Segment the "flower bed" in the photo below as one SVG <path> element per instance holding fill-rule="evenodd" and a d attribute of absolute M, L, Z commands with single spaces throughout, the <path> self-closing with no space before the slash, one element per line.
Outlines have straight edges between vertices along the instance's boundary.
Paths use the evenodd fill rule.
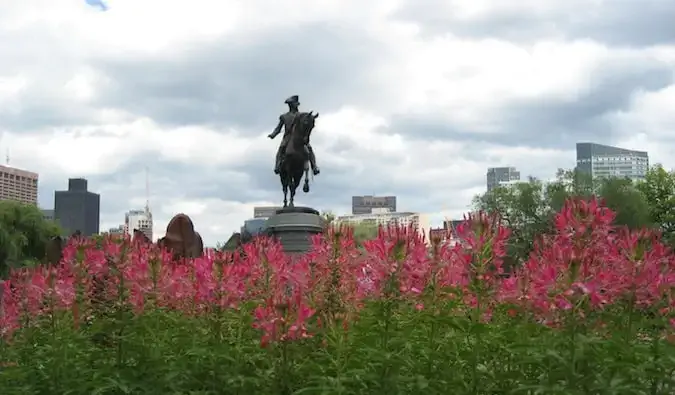
<path fill-rule="evenodd" d="M 403 394 L 422 391 L 426 394 L 643 394 L 672 394 L 675 354 L 671 345 L 675 256 L 650 231 L 630 232 L 612 227 L 613 213 L 596 202 L 570 201 L 556 218 L 556 233 L 542 240 L 529 260 L 519 270 L 506 276 L 500 268 L 509 232 L 493 217 L 481 214 L 468 218 L 458 231 L 464 242 L 453 247 L 433 244 L 431 251 L 411 229 L 393 228 L 382 231 L 377 239 L 365 243 L 363 251 L 355 246 L 348 228 L 314 239 L 314 251 L 298 259 L 291 259 L 271 240 L 259 239 L 246 246 L 245 255 L 217 254 L 182 264 L 171 263 L 166 252 L 121 240 L 107 239 L 100 248 L 85 242 L 67 247 L 61 266 L 20 271 L 1 286 L 0 327 L 4 339 L 0 345 L 0 389 L 2 394 Z"/>

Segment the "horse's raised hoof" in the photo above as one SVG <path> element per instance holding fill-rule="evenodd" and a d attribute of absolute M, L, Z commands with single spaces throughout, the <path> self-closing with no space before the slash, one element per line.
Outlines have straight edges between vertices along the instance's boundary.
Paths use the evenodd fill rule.
<path fill-rule="evenodd" d="M 303 192 L 306 193 L 310 192 L 309 191 L 309 186 L 308 184 L 304 184 L 303 188 Z"/>

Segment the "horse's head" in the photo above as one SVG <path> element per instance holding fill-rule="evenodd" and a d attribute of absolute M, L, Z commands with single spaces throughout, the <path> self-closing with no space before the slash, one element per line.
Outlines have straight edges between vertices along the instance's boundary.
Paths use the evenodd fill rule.
<path fill-rule="evenodd" d="M 313 114 L 313 110 L 308 113 L 300 113 L 297 118 L 295 127 L 296 129 L 298 139 L 299 138 L 306 142 L 309 138 L 311 132 L 315 126 L 315 120 L 319 117 L 319 113 Z"/>

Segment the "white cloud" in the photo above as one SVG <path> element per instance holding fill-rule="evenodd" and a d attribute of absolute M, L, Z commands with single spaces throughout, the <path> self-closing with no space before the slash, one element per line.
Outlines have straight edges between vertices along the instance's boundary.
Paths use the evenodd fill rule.
<path fill-rule="evenodd" d="M 305 102 L 304 107 L 322 112 L 312 139 L 322 170 L 308 198 L 322 209 L 348 210 L 351 193 L 398 193 L 400 210 L 419 209 L 442 219 L 441 212 L 455 217 L 466 210 L 472 196 L 481 191 L 487 166 L 515 165 L 524 173 L 548 178 L 557 168 L 574 166 L 574 146 L 544 130 L 526 131 L 527 121 L 553 112 L 545 103 L 571 105 L 595 93 L 601 78 L 631 66 L 640 80 L 649 78 L 639 72 L 656 64 L 675 66 L 675 45 L 620 47 L 590 37 L 569 39 L 558 21 L 583 11 L 591 14 L 605 4 L 601 1 L 447 1 L 441 15 L 465 25 L 516 16 L 534 18 L 549 29 L 525 43 L 504 36 L 472 37 L 456 32 L 423 34 L 424 26 L 392 17 L 406 1 L 303 0 L 290 4 L 266 0 L 108 1 L 109 11 L 101 12 L 80 0 L 0 0 L 0 113 L 1 149 L 11 148 L 12 164 L 38 171 L 43 185 L 41 203 L 48 204 L 53 188 L 62 188 L 68 176 L 90 177 L 90 188 L 102 192 L 102 229 L 119 224 L 128 209 L 141 207 L 145 203 L 144 166 L 151 166 L 151 197 L 158 233 L 175 212 L 190 214 L 208 244 L 226 240 L 251 215 L 254 204 L 274 204 L 281 200 L 280 186 L 271 173 L 273 155 L 279 141 L 266 139 L 281 108 L 255 108 L 255 113 L 270 119 L 269 128 L 219 120 L 170 126 L 127 103 L 108 101 L 110 91 L 141 104 L 160 98 L 198 111 L 229 106 L 196 89 L 168 84 L 174 80 L 191 80 L 209 87 L 213 75 L 199 74 L 205 48 L 223 51 L 256 45 L 268 35 L 285 38 L 305 30 L 308 36 L 323 29 L 363 36 L 361 52 L 382 54 L 363 70 L 369 85 L 348 93 L 337 107 L 327 110 Z M 605 143 L 648 149 L 653 161 L 675 167 L 674 152 L 664 141 L 673 138 L 675 91 L 672 85 L 652 86 L 625 93 L 631 100 L 607 104 L 607 111 L 592 109 L 600 99 L 588 102 L 589 111 L 601 111 L 599 116 L 579 115 L 609 121 L 606 131 L 592 132 Z M 307 47 L 301 52 L 308 76 L 333 76 L 314 69 L 321 54 L 355 53 L 333 43 L 327 48 Z M 290 94 L 329 99 L 338 93 L 322 89 L 329 81 L 316 79 L 309 92 L 257 90 L 260 98 L 277 97 L 280 104 Z M 135 89 L 103 66 L 123 62 L 155 91 Z M 283 81 L 286 70 L 273 67 L 286 48 L 266 47 L 269 66 L 259 79 Z M 244 71 L 224 70 L 218 78 L 229 81 L 248 81 L 263 65 L 253 63 Z M 432 134 L 426 126 L 400 126 L 404 117 L 453 125 Z M 184 75 L 156 74 L 144 64 L 161 64 Z M 557 117 L 562 121 L 588 110 L 582 106 Z M 240 64 L 247 64 L 247 51 L 233 51 Z M 521 104 L 542 105 L 529 113 L 517 110 Z M 511 143 L 508 136 L 531 136 Z M 179 62 L 196 68 L 170 68 Z M 296 49 L 306 45 L 302 40 L 293 43 Z M 298 81 L 288 81 L 289 90 Z"/>

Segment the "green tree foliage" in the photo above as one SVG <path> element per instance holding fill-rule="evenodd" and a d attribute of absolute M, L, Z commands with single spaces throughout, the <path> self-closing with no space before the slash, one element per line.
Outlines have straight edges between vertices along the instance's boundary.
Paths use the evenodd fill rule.
<path fill-rule="evenodd" d="M 642 190 L 630 180 L 617 178 L 593 180 L 585 174 L 574 171 L 560 169 L 557 173 L 554 181 L 545 183 L 532 177 L 526 182 L 496 188 L 474 198 L 473 209 L 499 213 L 505 225 L 513 231 L 508 247 L 507 267 L 518 264 L 527 258 L 533 249 L 535 240 L 541 235 L 552 231 L 554 216 L 562 207 L 567 199 L 574 197 L 587 198 L 594 196 L 602 198 L 607 206 L 617 212 L 616 223 L 633 229 L 650 226 L 654 223 L 650 214 L 650 204 Z"/>
<path fill-rule="evenodd" d="M 658 163 L 648 171 L 644 181 L 638 183 L 637 187 L 644 195 L 648 205 L 650 218 L 652 222 L 662 230 L 666 239 L 672 243 L 675 243 L 675 171 L 668 172 Z"/>
<path fill-rule="evenodd" d="M 377 236 L 379 227 L 375 223 L 363 222 L 354 226 L 354 241 L 358 244 L 356 245 L 361 245 L 364 241 L 369 240 L 375 239 Z"/>
<path fill-rule="evenodd" d="M 324 225 L 324 229 L 327 230 L 333 223 L 336 217 L 334 213 L 332 211 L 328 210 L 329 211 L 324 211 L 320 214 L 323 220 Z"/>
<path fill-rule="evenodd" d="M 62 234 L 55 222 L 45 220 L 41 211 L 35 205 L 28 205 L 12 201 L 0 201 L 0 277 L 6 276 L 10 268 L 33 264 L 44 258 L 46 243 L 50 238 Z"/>
<path fill-rule="evenodd" d="M 621 178 L 611 178 L 603 180 L 599 183 L 597 195 L 603 198 L 606 205 L 616 212 L 615 223 L 633 229 L 648 227 L 653 225 L 650 215 L 650 211 L 649 204 L 644 193 L 639 190 L 637 185 L 629 179 Z"/>

